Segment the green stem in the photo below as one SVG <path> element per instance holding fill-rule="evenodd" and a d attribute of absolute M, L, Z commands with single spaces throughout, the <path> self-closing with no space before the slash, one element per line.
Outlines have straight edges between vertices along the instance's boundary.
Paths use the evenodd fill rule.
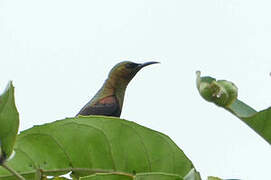
<path fill-rule="evenodd" d="M 18 180 L 25 180 L 25 178 L 23 177 L 13 169 L 4 163 L 0 165 L 6 169 L 15 176 L 16 176 Z"/>
<path fill-rule="evenodd" d="M 114 171 L 113 169 L 98 169 L 80 168 L 64 168 L 64 169 L 46 170 L 41 170 L 41 169 L 34 171 L 30 171 L 26 173 L 20 173 L 26 175 L 36 173 L 36 177 L 41 177 L 42 174 L 54 173 L 61 172 L 66 172 L 66 173 L 75 171 L 78 172 L 86 172 L 91 174 L 98 173 L 107 173 L 118 174 L 127 176 L 131 177 L 135 177 L 133 176 L 135 175 L 123 172 Z M 12 169 L 11 171 L 9 169 L 10 173 L 12 171 L 13 176 L 14 175 L 17 174 L 22 178 L 20 178 L 16 175 L 17 178 L 21 180 L 25 180 L 22 176 Z M 5 167 L 7 165 L 1 165 L 4 167 L 7 169 L 11 167 Z M 39 171 L 39 174 L 37 174 L 37 171 Z M 11 177 L 9 176 L 4 176 L 7 177 Z M 13 173 L 14 171 L 15 173 Z"/>

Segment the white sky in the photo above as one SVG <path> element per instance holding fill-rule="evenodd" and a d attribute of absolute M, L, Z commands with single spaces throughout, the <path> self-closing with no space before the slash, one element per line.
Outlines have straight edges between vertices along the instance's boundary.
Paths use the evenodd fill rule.
<path fill-rule="evenodd" d="M 0 0 L 0 90 L 2 91 L 9 80 L 13 80 L 16 88 L 16 102 L 21 118 L 20 130 L 59 119 L 74 116 L 80 109 L 96 92 L 100 88 L 112 66 L 123 60 L 130 60 L 135 62 L 160 61 L 160 65 L 149 66 L 137 74 L 127 89 L 122 117 L 153 129 L 163 132 L 171 137 L 192 161 L 204 180 L 207 174 L 224 178 L 239 178 L 248 180 L 263 179 L 270 179 L 271 147 L 247 126 L 228 112 L 205 101 L 199 96 L 195 84 L 195 70 L 201 70 L 204 75 L 210 75 L 219 79 L 232 80 L 239 87 L 239 98 L 258 110 L 265 109 L 271 105 L 271 79 L 269 75 L 271 62 L 271 21 L 270 0 L 193 0 L 186 1 L 174 0 L 133 0 L 96 1 L 54 0 L 41 1 L 33 0 Z"/>

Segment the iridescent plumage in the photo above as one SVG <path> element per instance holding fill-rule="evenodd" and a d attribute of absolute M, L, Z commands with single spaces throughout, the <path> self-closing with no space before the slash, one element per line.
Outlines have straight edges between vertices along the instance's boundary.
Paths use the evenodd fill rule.
<path fill-rule="evenodd" d="M 129 61 L 125 61 L 119 63 L 112 68 L 106 80 L 103 85 L 93 98 L 82 108 L 76 116 L 81 115 L 100 115 L 120 117 L 121 112 L 126 88 L 129 83 L 133 78 L 139 70 L 146 66 L 157 63 L 159 62 L 149 62 L 141 64 L 134 63 Z"/>

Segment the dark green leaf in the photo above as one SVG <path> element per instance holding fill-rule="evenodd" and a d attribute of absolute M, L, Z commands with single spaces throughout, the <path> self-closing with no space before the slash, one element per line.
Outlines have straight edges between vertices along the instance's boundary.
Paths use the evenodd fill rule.
<path fill-rule="evenodd" d="M 252 128 L 270 144 L 271 144 L 271 108 L 267 108 L 269 109 L 264 110 L 254 114 L 254 115 L 246 117 L 242 117 L 242 120 Z"/>

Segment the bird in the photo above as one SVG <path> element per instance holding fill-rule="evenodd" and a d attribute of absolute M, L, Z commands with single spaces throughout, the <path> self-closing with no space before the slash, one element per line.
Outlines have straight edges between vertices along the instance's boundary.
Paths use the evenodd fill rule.
<path fill-rule="evenodd" d="M 102 86 L 94 96 L 75 116 L 83 115 L 81 116 L 98 115 L 120 117 L 122 110 L 123 103 L 126 89 L 129 83 L 133 78 L 142 68 L 150 65 L 160 63 L 158 62 L 152 61 L 144 63 L 136 63 L 129 61 L 124 61 L 117 64 L 113 67 L 109 73 L 107 78 Z"/>

